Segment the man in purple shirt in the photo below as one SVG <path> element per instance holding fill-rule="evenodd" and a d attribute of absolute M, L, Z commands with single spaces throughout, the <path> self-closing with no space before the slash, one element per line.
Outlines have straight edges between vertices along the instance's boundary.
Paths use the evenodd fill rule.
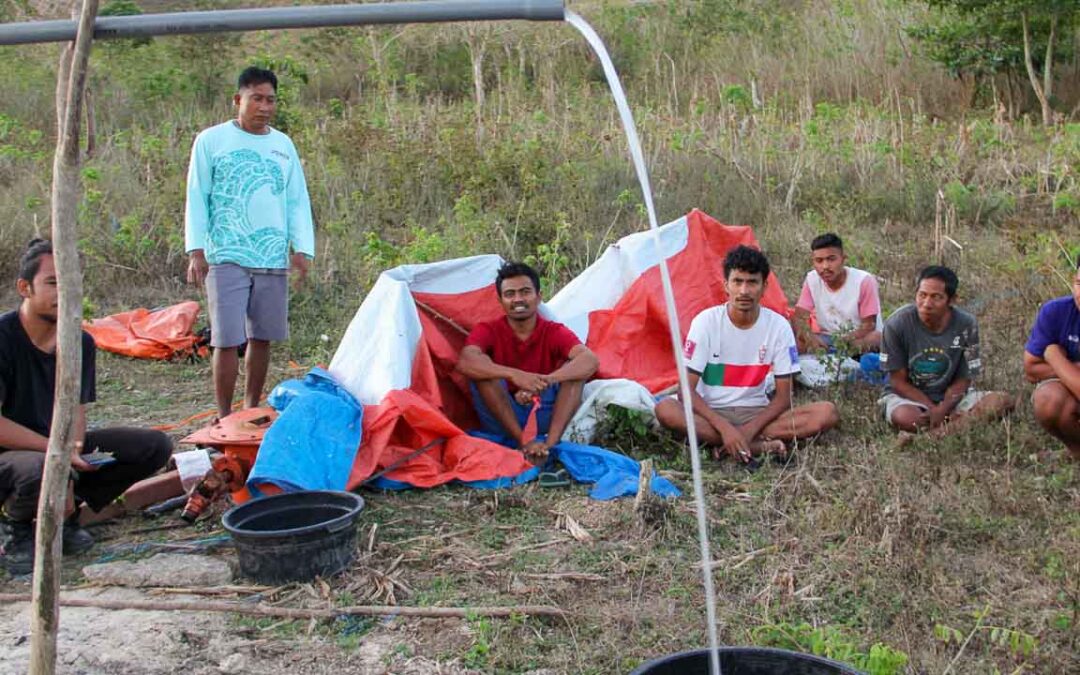
<path fill-rule="evenodd" d="M 1080 460 L 1080 258 L 1078 256 L 1072 286 L 1072 295 L 1054 299 L 1041 306 L 1025 349 L 1024 369 L 1027 380 L 1037 384 L 1032 398 L 1035 415 L 1041 426 L 1063 442 L 1074 460 Z"/>

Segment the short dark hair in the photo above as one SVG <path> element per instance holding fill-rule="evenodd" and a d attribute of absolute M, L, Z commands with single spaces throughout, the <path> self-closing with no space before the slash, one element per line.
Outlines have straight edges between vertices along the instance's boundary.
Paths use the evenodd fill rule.
<path fill-rule="evenodd" d="M 811 243 L 811 251 L 827 248 L 837 248 L 843 251 L 843 243 L 841 238 L 835 233 L 825 233 L 814 238 Z"/>
<path fill-rule="evenodd" d="M 955 296 L 959 286 L 959 281 L 955 272 L 946 266 L 936 265 L 932 265 L 923 268 L 920 272 L 917 279 L 917 287 L 924 279 L 938 279 L 944 283 L 947 296 L 951 299 Z"/>
<path fill-rule="evenodd" d="M 40 268 L 41 262 L 41 258 L 46 255 L 52 255 L 53 251 L 52 242 L 47 239 L 36 238 L 30 241 L 20 260 L 18 278 L 19 279 L 32 283 Z"/>
<path fill-rule="evenodd" d="M 495 283 L 497 292 L 501 297 L 502 283 L 505 279 L 521 276 L 527 276 L 532 282 L 535 292 L 540 293 L 540 283 L 538 273 L 530 266 L 524 263 L 518 262 L 505 262 L 498 270 Z"/>
<path fill-rule="evenodd" d="M 729 278 L 732 270 L 737 270 L 751 274 L 760 273 L 763 281 L 767 280 L 770 273 L 770 266 L 766 257 L 760 250 L 744 245 L 739 245 L 729 251 L 725 258 L 723 266 L 725 280 Z"/>
<path fill-rule="evenodd" d="M 242 89 L 253 86 L 265 83 L 270 83 L 276 93 L 278 82 L 276 75 L 271 70 L 260 68 L 255 66 L 251 66 L 243 70 L 239 76 L 238 81 L 238 89 Z"/>

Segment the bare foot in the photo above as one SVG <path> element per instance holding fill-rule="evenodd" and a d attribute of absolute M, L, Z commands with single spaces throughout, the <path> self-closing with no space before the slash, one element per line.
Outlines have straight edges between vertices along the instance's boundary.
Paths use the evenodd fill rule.
<path fill-rule="evenodd" d="M 751 450 L 754 455 L 773 455 L 781 459 L 787 458 L 787 447 L 783 441 L 774 439 L 758 441 L 751 444 Z"/>

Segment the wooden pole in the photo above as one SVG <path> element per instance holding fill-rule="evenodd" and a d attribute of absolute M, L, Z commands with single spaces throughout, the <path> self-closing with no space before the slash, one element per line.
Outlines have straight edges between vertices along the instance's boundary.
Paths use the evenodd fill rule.
<path fill-rule="evenodd" d="M 30 674 L 51 675 L 55 671 L 59 605 L 61 531 L 76 430 L 75 422 L 80 400 L 82 349 L 81 324 L 82 302 L 82 278 L 78 260 L 76 222 L 79 179 L 79 132 L 88 61 L 99 0 L 84 0 L 74 43 L 64 48 L 58 71 L 57 98 L 58 134 L 53 169 L 52 200 L 52 237 L 59 296 L 55 402 L 37 513 L 36 552 L 33 574 Z"/>
<path fill-rule="evenodd" d="M 117 600 L 101 598 L 70 598 L 60 598 L 59 603 L 66 606 L 121 610 L 217 612 L 290 619 L 333 618 L 346 615 L 397 616 L 443 618 L 534 616 L 566 617 L 570 614 L 559 607 L 540 605 L 455 607 L 370 606 L 351 606 L 319 609 L 315 608 L 294 608 L 236 602 L 214 601 L 157 601 Z M 23 602 L 31 599 L 25 594 L 0 594 L 0 602 Z"/>

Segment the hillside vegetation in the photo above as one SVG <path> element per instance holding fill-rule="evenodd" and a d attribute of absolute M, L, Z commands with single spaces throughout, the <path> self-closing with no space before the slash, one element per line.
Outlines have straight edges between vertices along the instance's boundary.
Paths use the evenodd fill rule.
<path fill-rule="evenodd" d="M 1022 344 L 1039 302 L 1067 291 L 1069 259 L 1080 253 L 1080 120 L 1069 117 L 1080 99 L 1077 38 L 1071 29 L 1055 74 L 1055 124 L 1043 125 L 1039 103 L 1016 74 L 952 75 L 930 57 L 910 29 L 934 19 L 923 4 L 898 0 L 689 0 L 685 2 L 572 2 L 604 37 L 622 76 L 645 147 L 662 223 L 697 207 L 726 223 L 752 225 L 791 300 L 807 268 L 809 239 L 826 230 L 843 235 L 853 264 L 879 274 L 887 311 L 910 300 L 916 269 L 937 258 L 959 269 L 962 302 L 982 319 L 987 386 L 1016 391 L 1022 402 L 1014 418 L 936 446 L 896 450 L 868 392 L 844 387 L 825 394 L 841 406 L 845 429 L 820 441 L 788 466 L 746 476 L 735 468 L 711 466 L 714 551 L 730 563 L 763 547 L 776 547 L 717 574 L 725 642 L 862 650 L 878 642 L 908 655 L 909 665 L 877 672 L 942 672 L 956 657 L 955 672 L 1077 672 L 1080 625 L 1080 488 L 1076 470 L 1031 420 L 1020 365 Z M 184 183 L 191 141 L 201 128 L 229 118 L 235 75 L 247 64 L 270 66 L 281 76 L 279 127 L 291 135 L 303 157 L 317 223 L 318 252 L 311 284 L 294 298 L 290 356 L 303 364 L 326 362 L 367 289 L 387 267 L 487 252 L 536 262 L 550 295 L 614 241 L 647 223 L 614 106 L 596 59 L 569 25 L 514 23 L 336 29 L 101 42 L 94 49 L 89 89 L 91 117 L 80 225 L 89 315 L 199 295 L 182 284 Z M 563 565 L 605 575 L 606 588 L 532 598 L 598 614 L 568 626 L 476 625 L 466 650 L 442 655 L 480 670 L 618 672 L 651 655 L 704 643 L 691 514 L 679 509 L 649 537 L 632 536 L 621 516 L 592 523 L 600 542 L 587 554 L 533 553 L 514 564 L 518 573 Z M 0 49 L 0 278 L 13 279 L 16 256 L 30 236 L 48 230 L 56 45 Z M 468 603 L 493 590 L 461 569 L 436 574 L 437 562 L 422 556 L 408 574 L 417 601 Z M 621 418 L 606 438 L 610 445 L 676 470 L 687 468 L 676 444 Z M 492 511 L 492 521 L 540 536 L 555 499 L 533 491 Z M 160 382 L 206 375 L 109 360 L 116 372 Z M 479 498 L 448 492 L 407 497 L 409 509 L 429 498 L 467 519 Z M 141 9 L 160 12 L 192 5 L 158 0 Z M 494 540 L 480 542 L 497 553 L 507 537 L 493 524 Z M 141 413 L 183 417 L 165 404 Z M 26 19 L 29 9 L 10 4 L 5 16 Z M 134 2 L 113 2 L 111 11 L 135 11 Z M 614 609 L 629 602 L 639 614 L 627 616 Z"/>

